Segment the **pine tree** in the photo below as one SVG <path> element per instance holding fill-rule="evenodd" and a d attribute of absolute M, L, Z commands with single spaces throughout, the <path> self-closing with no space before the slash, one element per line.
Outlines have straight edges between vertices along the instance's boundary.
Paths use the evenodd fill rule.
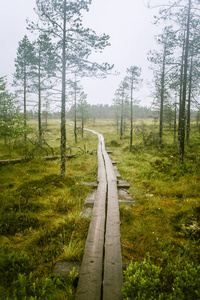
<path fill-rule="evenodd" d="M 124 123 L 125 121 L 125 108 L 127 104 L 128 100 L 128 93 L 127 95 L 128 89 L 128 85 L 126 81 L 124 79 L 120 84 L 118 88 L 115 93 L 115 99 L 114 97 L 113 102 L 118 108 L 118 109 L 120 113 L 120 139 L 122 140 L 123 135 L 125 127 Z"/>
<path fill-rule="evenodd" d="M 17 56 L 15 60 L 15 67 L 14 80 L 14 84 L 17 88 L 19 93 L 22 93 L 23 97 L 23 108 L 24 124 L 25 128 L 27 126 L 26 122 L 27 118 L 27 95 L 31 90 L 32 89 L 33 71 L 35 70 L 34 61 L 34 48 L 32 44 L 29 40 L 27 36 L 25 35 L 23 39 L 19 42 L 19 45 L 17 51 Z M 24 135 L 25 142 L 27 138 L 26 131 Z"/>
<path fill-rule="evenodd" d="M 190 106 L 192 102 L 191 96 L 193 87 L 194 77 L 195 72 L 193 72 L 194 62 L 193 64 L 194 58 L 191 61 L 191 56 L 195 55 L 193 51 L 193 38 L 195 31 L 198 37 L 199 35 L 199 26 L 197 26 L 199 19 L 199 13 L 198 15 L 200 1 L 190 0 L 180 0 L 176 2 L 171 2 L 162 6 L 162 3 L 159 13 L 160 14 L 157 18 L 157 22 L 169 20 L 170 23 L 174 23 L 176 28 L 177 35 L 180 39 L 177 39 L 177 46 L 182 45 L 179 48 L 181 55 L 179 74 L 180 79 L 179 84 L 180 88 L 179 93 L 179 129 L 178 138 L 179 142 L 180 162 L 182 164 L 184 160 L 185 144 L 185 134 L 187 128 L 187 136 L 186 140 L 189 140 L 190 122 Z M 186 109 L 187 99 L 189 98 L 188 104 Z M 178 51 L 178 47 L 176 50 Z M 176 54 L 177 57 L 177 51 Z"/>
<path fill-rule="evenodd" d="M 154 78 L 156 90 L 156 97 L 159 104 L 159 145 L 161 148 L 163 141 L 163 122 L 164 110 L 165 102 L 169 96 L 169 85 L 170 79 L 169 81 L 170 72 L 172 72 L 172 67 L 174 63 L 172 56 L 175 47 L 175 43 L 176 39 L 174 32 L 171 26 L 169 27 L 165 27 L 162 34 L 157 37 L 157 44 L 161 46 L 161 50 L 159 53 L 158 51 L 150 52 L 148 57 L 149 61 L 153 64 L 152 68 L 154 71 Z"/>
<path fill-rule="evenodd" d="M 38 94 L 38 121 L 39 141 L 40 145 L 42 142 L 42 127 L 41 116 L 42 100 L 42 96 L 44 92 L 46 92 L 52 88 L 52 81 L 53 79 L 56 75 L 55 70 L 56 72 L 56 56 L 54 47 L 49 37 L 45 34 L 41 34 L 37 40 L 37 41 L 33 43 L 34 47 L 34 59 L 33 63 L 35 67 L 33 74 L 34 87 L 34 91 Z"/>
<path fill-rule="evenodd" d="M 24 134 L 25 130 L 23 124 L 23 119 L 20 114 L 17 105 L 14 95 L 10 94 L 7 89 L 7 82 L 6 77 L 0 77 L 0 138 L 4 139 L 5 143 L 9 148 L 9 153 L 11 157 L 11 142 L 13 139 L 16 140 Z"/>
<path fill-rule="evenodd" d="M 142 81 L 138 78 L 141 76 L 141 68 L 135 66 L 132 66 L 126 70 L 127 75 L 125 78 L 125 80 L 129 87 L 130 91 L 130 96 L 131 114 L 131 122 L 130 139 L 130 151 L 132 151 L 132 147 L 133 133 L 133 90 L 137 88 L 138 84 Z"/>
<path fill-rule="evenodd" d="M 82 120 L 81 121 L 81 126 L 82 134 L 82 138 L 84 135 L 84 126 L 89 117 L 88 105 L 87 100 L 87 95 L 83 92 L 81 92 L 79 102 L 78 100 L 78 105 L 77 109 L 78 119 Z"/>
<path fill-rule="evenodd" d="M 66 148 L 66 126 L 65 122 L 66 110 L 66 71 L 74 67 L 79 63 L 82 62 L 82 68 L 91 67 L 91 72 L 95 73 L 98 70 L 105 72 L 111 69 L 111 66 L 107 64 L 99 65 L 94 63 L 90 63 L 89 57 L 93 50 L 98 51 L 102 51 L 108 44 L 109 36 L 105 35 L 97 36 L 95 32 L 89 29 L 85 29 L 82 24 L 82 11 L 88 11 L 91 0 L 70 1 L 64 0 L 36 0 L 36 12 L 43 25 L 31 23 L 29 26 L 30 29 L 35 30 L 37 29 L 46 34 L 52 37 L 56 40 L 57 44 L 56 50 L 60 61 L 58 64 L 58 69 L 61 73 L 62 82 L 61 97 L 61 165 L 60 172 L 61 176 L 65 176 Z M 85 51 L 80 55 L 81 48 Z"/>

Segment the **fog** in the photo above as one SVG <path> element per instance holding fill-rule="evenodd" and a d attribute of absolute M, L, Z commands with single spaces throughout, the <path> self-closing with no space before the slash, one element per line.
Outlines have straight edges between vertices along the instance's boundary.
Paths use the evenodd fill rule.
<path fill-rule="evenodd" d="M 92 104 L 94 103 L 112 104 L 114 93 L 126 72 L 126 68 L 135 65 L 142 68 L 142 72 L 143 84 L 139 91 L 135 92 L 135 99 L 141 100 L 141 104 L 149 106 L 152 100 L 149 96 L 151 91 L 147 83 L 152 81 L 152 76 L 147 59 L 147 52 L 155 47 L 155 43 L 154 36 L 160 32 L 160 29 L 153 25 L 153 17 L 156 12 L 155 9 L 148 9 L 145 1 L 139 0 L 93 0 L 90 11 L 84 14 L 84 25 L 95 30 L 97 34 L 101 34 L 105 33 L 110 35 L 110 40 L 111 46 L 107 47 L 103 53 L 94 55 L 90 58 L 100 62 L 107 62 L 115 65 L 114 70 L 118 72 L 119 76 L 110 75 L 105 79 L 99 79 L 85 78 L 81 80 L 84 90 L 88 96 L 87 101 Z M 30 39 L 35 38 L 26 29 L 26 18 L 32 20 L 36 20 L 36 15 L 33 10 L 35 4 L 35 0 L 1 0 L 0 23 L 0 39 L 1 45 L 0 52 L 0 76 L 8 75 L 8 81 L 12 83 L 12 75 L 15 69 L 14 62 L 19 41 L 20 41 L 26 33 Z"/>

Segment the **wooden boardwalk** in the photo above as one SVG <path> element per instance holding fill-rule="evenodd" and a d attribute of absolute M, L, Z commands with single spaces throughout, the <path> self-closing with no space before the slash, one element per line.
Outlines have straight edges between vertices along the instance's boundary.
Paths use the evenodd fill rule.
<path fill-rule="evenodd" d="M 121 293 L 123 281 L 122 262 L 120 236 L 120 226 L 118 201 L 117 184 L 117 180 L 112 163 L 105 149 L 105 145 L 103 136 L 91 130 L 88 130 L 96 134 L 97 134 L 99 139 L 98 150 L 98 187 L 96 197 L 94 203 L 92 216 L 89 229 L 85 247 L 85 250 L 79 275 L 79 279 L 76 296 L 76 300 L 118 300 L 122 299 L 122 293 Z"/>

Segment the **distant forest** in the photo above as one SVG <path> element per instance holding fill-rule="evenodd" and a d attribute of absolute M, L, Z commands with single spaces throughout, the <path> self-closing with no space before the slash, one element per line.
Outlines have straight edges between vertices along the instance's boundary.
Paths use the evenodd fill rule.
<path fill-rule="evenodd" d="M 116 105 L 107 105 L 98 104 L 94 105 L 88 104 L 87 106 L 87 110 L 88 120 L 101 119 L 115 119 L 117 114 L 118 108 Z M 153 112 L 151 109 L 137 105 L 133 105 L 133 114 L 134 118 L 152 118 L 153 116 Z M 60 112 L 50 112 L 42 111 L 43 119 L 45 119 L 47 113 L 49 119 L 60 119 Z M 66 113 L 66 118 L 74 120 L 74 106 L 70 106 L 72 107 Z M 38 117 L 38 113 L 33 111 L 29 111 L 29 118 L 32 119 L 37 119 Z M 127 107 L 127 118 L 129 114 L 129 109 Z"/>
<path fill-rule="evenodd" d="M 118 112 L 118 108 L 116 105 L 112 105 L 104 104 L 106 105 L 98 104 L 94 105 L 88 104 L 87 107 L 87 120 L 98 120 L 96 119 L 108 120 L 117 119 Z M 159 111 L 155 109 L 141 106 L 137 105 L 133 105 L 133 117 L 139 119 L 147 119 L 151 118 L 154 119 L 158 119 L 159 117 Z M 60 112 L 48 112 L 44 111 L 42 111 L 42 119 L 60 119 Z M 66 113 L 66 118 L 69 119 L 74 120 L 74 106 L 70 106 L 72 107 Z M 29 118 L 32 119 L 37 119 L 38 115 L 37 111 L 31 111 L 33 110 L 29 111 Z M 197 111 L 191 111 L 191 119 L 197 119 L 197 115 L 199 115 Z M 165 121 L 168 122 L 168 119 L 173 116 L 171 115 L 169 111 L 165 116 Z M 130 108 L 129 110 L 127 106 L 126 112 L 126 116 L 128 120 L 130 117 Z"/>

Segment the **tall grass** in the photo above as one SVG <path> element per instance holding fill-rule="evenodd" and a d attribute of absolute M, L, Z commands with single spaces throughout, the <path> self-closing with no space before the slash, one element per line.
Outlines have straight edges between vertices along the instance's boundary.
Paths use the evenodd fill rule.
<path fill-rule="evenodd" d="M 104 134 L 107 149 L 114 150 L 110 157 L 115 161 L 119 161 L 118 172 L 131 184 L 130 191 L 135 201 L 135 205 L 120 204 L 121 235 L 123 262 L 134 262 L 125 273 L 125 279 L 123 291 L 125 299 L 200 299 L 200 283 L 198 279 L 200 275 L 199 265 L 200 261 L 199 249 L 200 245 L 200 171 L 200 142 L 198 129 L 192 124 L 190 143 L 186 147 L 184 164 L 180 165 L 177 147 L 173 141 L 173 133 L 165 127 L 163 147 L 159 149 L 155 123 L 143 122 L 135 125 L 133 141 L 133 152 L 129 151 L 129 128 L 125 131 L 122 141 L 117 134 L 116 127 L 110 123 L 108 132 L 101 125 L 100 129 Z"/>
<path fill-rule="evenodd" d="M 193 299 L 198 299 L 199 283 L 194 277 L 200 275 L 197 266 L 200 262 L 199 248 L 200 230 L 200 191 L 199 187 L 200 173 L 200 149 L 199 132 L 192 126 L 190 143 L 186 148 L 184 165 L 180 166 L 177 147 L 173 142 L 173 133 L 165 127 L 163 148 L 159 149 L 157 138 L 157 125 L 150 120 L 136 120 L 133 139 L 133 150 L 130 154 L 129 139 L 130 129 L 128 125 L 121 141 L 114 121 L 89 121 L 86 127 L 103 134 L 107 150 L 113 150 L 111 156 L 112 160 L 119 161 L 118 169 L 123 178 L 131 184 L 130 191 L 135 201 L 135 205 L 128 205 L 120 204 L 121 234 L 123 262 L 133 261 L 134 265 L 129 268 L 125 275 L 124 295 L 126 299 L 132 299 L 130 295 L 134 295 L 135 299 L 149 299 L 148 289 L 158 291 L 152 299 L 190 299 L 182 287 L 191 292 Z M 46 161 L 40 159 L 47 153 L 35 145 L 36 135 L 33 129 L 30 138 L 33 144 L 29 144 L 29 152 L 31 160 L 20 164 L 0 166 L 0 229 L 1 233 L 0 242 L 0 299 L 55 299 L 73 299 L 77 280 L 74 274 L 68 279 L 51 276 L 52 269 L 56 261 L 60 260 L 81 262 L 90 219 L 81 217 L 80 213 L 86 197 L 91 188 L 83 183 L 97 180 L 97 160 L 94 152 L 97 148 L 97 137 L 89 132 L 84 132 L 84 140 L 78 135 L 78 144 L 74 142 L 73 127 L 67 125 L 67 152 L 76 154 L 75 158 L 66 161 L 66 178 L 62 180 L 59 176 L 60 160 Z M 59 122 L 51 120 L 45 134 L 45 140 L 53 148 L 56 155 L 60 153 Z M 13 146 L 12 153 L 13 158 L 24 157 L 23 141 L 17 141 Z M 2 150 L 0 158 L 8 158 L 6 145 L 0 141 Z M 37 125 L 35 121 L 31 121 L 30 126 L 36 130 Z M 192 294 L 191 282 L 194 282 L 194 290 L 197 294 Z M 50 148 L 44 143 L 44 148 L 51 154 Z M 143 293 L 141 287 L 145 279 L 146 284 Z M 152 273 L 153 283 L 148 281 Z M 133 289 L 134 280 L 137 288 Z"/>
<path fill-rule="evenodd" d="M 77 276 L 73 273 L 69 279 L 52 276 L 52 269 L 57 261 L 73 261 L 77 263 L 81 262 L 90 219 L 81 216 L 81 211 L 87 196 L 92 188 L 83 183 L 97 180 L 97 158 L 93 151 L 97 149 L 97 137 L 91 133 L 85 132 L 84 138 L 78 135 L 78 143 L 74 143 L 73 127 L 67 126 L 67 152 L 77 155 L 66 162 L 66 176 L 63 180 L 59 175 L 60 160 L 46 161 L 40 158 L 46 154 L 44 150 L 38 148 L 35 142 L 37 138 L 34 132 L 37 125 L 35 121 L 31 121 L 29 125 L 34 129 L 28 138 L 35 144 L 28 142 L 26 147 L 31 159 L 18 164 L 0 166 L 0 293 L 0 299 L 74 299 Z M 60 154 L 59 122 L 51 121 L 45 134 L 45 140 L 54 150 L 55 154 Z M 16 141 L 12 151 L 12 158 L 23 157 L 24 146 L 22 141 Z M 8 158 L 4 141 L 0 141 L 2 147 L 1 158 Z M 52 155 L 49 147 L 44 143 L 43 147 Z"/>

